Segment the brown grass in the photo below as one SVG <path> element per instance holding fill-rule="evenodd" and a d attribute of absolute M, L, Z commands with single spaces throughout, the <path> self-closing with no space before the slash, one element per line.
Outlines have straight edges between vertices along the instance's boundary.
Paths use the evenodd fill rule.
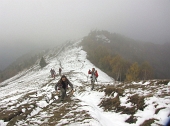
<path fill-rule="evenodd" d="M 123 106 L 117 108 L 124 108 L 120 110 L 122 111 L 122 114 L 135 114 L 137 109 L 135 108 L 137 107 L 121 107 Z"/>
<path fill-rule="evenodd" d="M 170 80 L 159 80 L 159 82 L 158 80 L 156 84 L 162 84 L 167 85 L 170 81 Z"/>
<path fill-rule="evenodd" d="M 130 116 L 125 122 L 132 124 L 130 123 L 136 123 L 137 119 L 136 117 L 132 115 L 133 116 Z"/>
<path fill-rule="evenodd" d="M 167 107 L 161 107 L 163 108 L 159 108 L 155 110 L 155 114 L 158 114 L 161 109 L 165 109 Z"/>
<path fill-rule="evenodd" d="M 121 88 L 117 88 L 114 86 L 107 86 L 105 90 L 104 90 L 106 95 L 110 96 L 112 93 L 116 92 L 120 95 L 118 96 L 123 96 L 124 91 L 125 90 Z"/>
<path fill-rule="evenodd" d="M 128 98 L 131 99 L 127 102 L 131 102 L 137 106 L 137 109 L 142 110 L 146 107 L 144 101 L 145 96 L 144 98 L 144 96 L 140 96 L 137 94 L 134 95 Z"/>
<path fill-rule="evenodd" d="M 156 119 L 152 118 L 153 119 L 146 120 L 139 126 L 151 126 L 152 122 L 153 124 Z"/>
<path fill-rule="evenodd" d="M 100 102 L 99 106 L 104 108 L 105 111 L 109 111 L 112 110 L 117 109 L 120 104 L 119 95 L 118 95 L 114 98 L 110 98 L 104 99 Z"/>

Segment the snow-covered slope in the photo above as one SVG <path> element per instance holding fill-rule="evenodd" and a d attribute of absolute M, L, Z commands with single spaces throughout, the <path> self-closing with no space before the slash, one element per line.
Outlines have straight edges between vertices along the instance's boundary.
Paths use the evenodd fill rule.
<path fill-rule="evenodd" d="M 138 110 L 134 115 L 137 119 L 136 123 L 130 123 L 124 122 L 131 116 L 128 114 L 122 114 L 118 112 L 112 111 L 106 111 L 99 105 L 103 99 L 108 98 L 114 98 L 118 94 L 114 91 L 114 95 L 106 96 L 104 91 L 107 85 L 115 85 L 119 86 L 119 84 L 115 83 L 114 79 L 110 77 L 86 59 L 86 52 L 83 51 L 81 46 L 79 46 L 79 42 L 62 47 L 58 50 L 54 49 L 48 52 L 45 58 L 48 64 L 47 66 L 42 69 L 36 64 L 28 70 L 23 71 L 15 76 L 1 83 L 0 84 L 0 122 L 0 126 L 11 125 L 32 125 L 36 126 L 43 125 L 54 125 L 58 126 L 62 125 L 77 126 L 81 125 L 86 126 L 137 126 L 141 124 L 146 120 L 153 118 L 156 119 L 154 124 L 156 125 L 159 124 L 164 125 L 168 117 L 170 110 L 170 98 L 168 95 L 163 98 L 156 95 L 152 97 L 145 99 L 146 108 L 142 111 Z M 66 75 L 71 82 L 73 83 L 75 91 L 73 96 L 66 98 L 64 103 L 57 103 L 55 99 L 59 98 L 55 93 L 54 87 L 56 82 L 61 78 L 58 75 L 58 70 L 60 66 L 62 69 L 62 74 Z M 90 78 L 87 73 L 89 69 L 94 67 L 97 69 L 99 74 L 98 81 L 95 86 L 95 90 L 91 92 Z M 127 103 L 128 99 L 128 96 L 132 95 L 125 90 L 124 96 L 120 96 L 121 105 L 128 106 L 132 106 L 132 103 Z M 55 79 L 50 77 L 50 70 L 52 67 L 56 71 L 57 75 Z M 169 84 L 163 87 L 159 90 L 161 94 L 162 89 L 169 94 Z M 146 95 L 149 91 L 144 91 L 139 88 L 138 92 Z M 149 83 L 136 83 L 134 84 L 138 85 L 149 85 Z M 159 112 L 155 115 L 155 111 L 157 108 L 161 108 Z"/>

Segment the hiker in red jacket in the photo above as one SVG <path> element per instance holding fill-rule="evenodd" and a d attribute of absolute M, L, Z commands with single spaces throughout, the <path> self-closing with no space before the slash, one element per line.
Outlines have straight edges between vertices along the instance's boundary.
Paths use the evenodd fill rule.
<path fill-rule="evenodd" d="M 91 82 L 92 86 L 91 90 L 95 89 L 94 88 L 94 84 L 97 79 L 96 79 L 98 76 L 98 74 L 95 70 L 95 68 L 92 68 L 92 72 L 90 69 L 88 72 L 88 74 L 91 74 Z"/>

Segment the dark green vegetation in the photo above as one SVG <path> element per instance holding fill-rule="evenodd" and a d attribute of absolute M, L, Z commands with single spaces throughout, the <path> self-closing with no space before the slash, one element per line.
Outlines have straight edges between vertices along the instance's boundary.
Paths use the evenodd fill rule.
<path fill-rule="evenodd" d="M 41 67 L 42 68 L 46 66 L 47 64 L 44 58 L 42 57 L 39 64 Z"/>
<path fill-rule="evenodd" d="M 109 75 L 113 77 L 117 80 L 121 81 L 128 80 L 126 81 L 139 80 L 145 80 L 154 78 L 159 79 L 166 79 L 170 78 L 170 59 L 168 58 L 170 53 L 170 43 L 162 44 L 162 45 L 150 43 L 138 42 L 132 39 L 122 36 L 118 34 L 113 34 L 106 31 L 91 31 L 88 36 L 84 37 L 82 42 L 83 48 L 87 53 L 88 57 L 87 58 L 94 64 Z"/>

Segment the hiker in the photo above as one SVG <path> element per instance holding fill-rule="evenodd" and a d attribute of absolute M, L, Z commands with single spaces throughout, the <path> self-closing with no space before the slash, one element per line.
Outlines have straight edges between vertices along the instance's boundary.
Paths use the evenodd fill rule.
<path fill-rule="evenodd" d="M 95 68 L 92 68 L 92 72 L 90 69 L 88 72 L 88 74 L 91 74 L 91 82 L 92 86 L 91 90 L 95 89 L 94 88 L 94 84 L 96 80 L 97 76 L 96 78 Z"/>
<path fill-rule="evenodd" d="M 51 72 L 51 77 L 53 77 L 53 69 L 51 67 L 50 74 Z"/>
<path fill-rule="evenodd" d="M 56 73 L 54 69 L 53 70 L 53 77 L 55 80 Z"/>
<path fill-rule="evenodd" d="M 61 73 L 62 69 L 60 67 L 59 69 L 59 74 L 61 77 Z"/>
<path fill-rule="evenodd" d="M 71 92 L 73 93 L 73 84 L 69 81 L 65 75 L 62 75 L 61 79 L 56 83 L 55 88 L 57 94 L 59 94 L 58 91 L 57 87 L 59 87 L 59 88 L 61 92 L 61 101 L 63 101 L 66 95 L 66 90 L 67 92 L 68 85 L 72 88 Z"/>
<path fill-rule="evenodd" d="M 56 73 L 54 69 L 51 69 L 50 72 L 51 73 L 51 77 L 55 79 L 55 75 Z"/>

